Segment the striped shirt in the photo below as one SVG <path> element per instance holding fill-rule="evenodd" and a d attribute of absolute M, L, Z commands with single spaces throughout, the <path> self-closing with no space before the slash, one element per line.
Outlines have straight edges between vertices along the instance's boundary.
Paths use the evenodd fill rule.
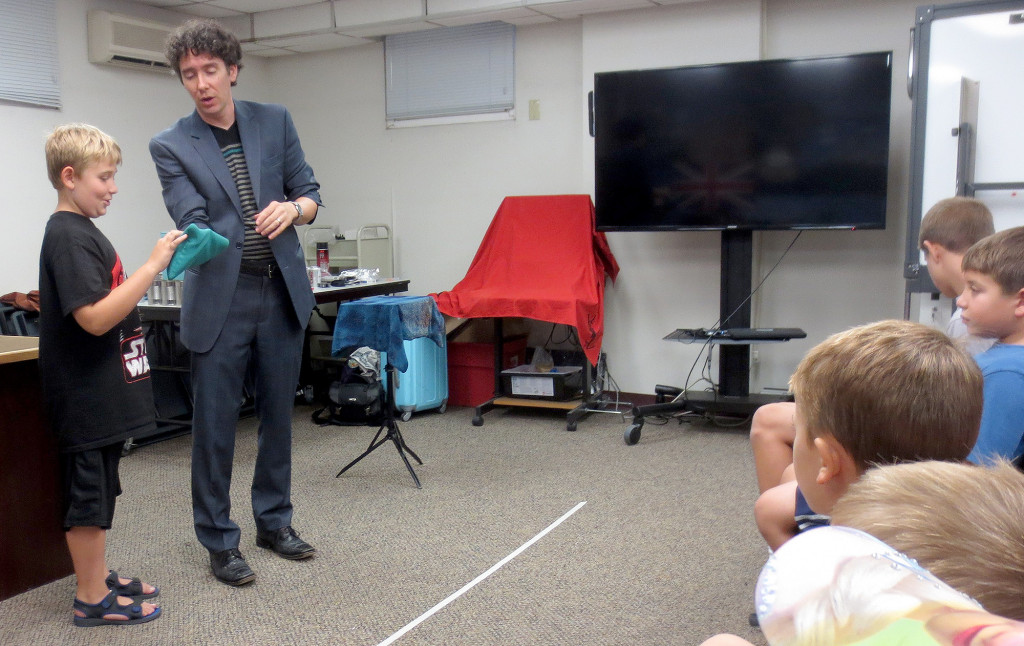
<path fill-rule="evenodd" d="M 242 208 L 245 232 L 242 255 L 243 261 L 269 263 L 275 259 L 268 239 L 256 232 L 255 217 L 259 212 L 242 146 L 237 121 L 228 130 L 210 126 L 236 186 Z"/>

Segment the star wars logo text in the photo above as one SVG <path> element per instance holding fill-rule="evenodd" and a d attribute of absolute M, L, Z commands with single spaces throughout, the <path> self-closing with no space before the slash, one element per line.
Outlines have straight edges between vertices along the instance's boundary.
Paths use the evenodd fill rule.
<path fill-rule="evenodd" d="M 121 344 L 121 350 L 125 380 L 129 383 L 149 378 L 150 368 L 144 339 L 141 335 L 124 339 Z"/>

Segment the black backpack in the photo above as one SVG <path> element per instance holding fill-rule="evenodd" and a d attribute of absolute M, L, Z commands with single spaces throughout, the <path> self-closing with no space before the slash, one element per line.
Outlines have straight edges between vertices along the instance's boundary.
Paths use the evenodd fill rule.
<path fill-rule="evenodd" d="M 350 381 L 339 379 L 332 382 L 328 388 L 329 401 L 327 405 L 312 414 L 312 421 L 319 425 L 378 425 L 384 421 L 384 397 L 383 386 L 379 380 L 368 381 L 360 377 Z"/>

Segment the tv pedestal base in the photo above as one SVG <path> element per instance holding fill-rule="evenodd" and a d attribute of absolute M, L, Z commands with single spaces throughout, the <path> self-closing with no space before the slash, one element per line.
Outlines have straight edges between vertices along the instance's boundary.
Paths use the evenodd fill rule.
<path fill-rule="evenodd" d="M 750 345 L 754 343 L 779 342 L 788 339 L 769 339 L 731 340 L 718 337 L 703 341 L 720 347 L 718 392 L 686 391 L 678 388 L 657 386 L 658 401 L 665 402 L 646 406 L 633 407 L 633 421 L 623 433 L 626 445 L 635 445 L 639 440 L 645 416 L 673 414 L 679 412 L 692 412 L 709 415 L 728 414 L 747 416 L 763 404 L 788 400 L 788 395 L 749 394 Z M 752 232 L 748 230 L 725 230 L 721 232 L 720 281 L 720 318 L 713 328 L 749 328 L 751 323 L 750 301 L 752 281 Z M 675 338 L 673 340 L 690 343 L 698 340 Z M 666 402 L 666 394 L 675 398 Z"/>
<path fill-rule="evenodd" d="M 635 407 L 632 411 L 633 420 L 624 433 L 624 440 L 627 445 L 634 445 L 639 441 L 646 416 L 651 416 L 687 412 L 710 416 L 719 415 L 751 416 L 758 407 L 766 404 L 787 401 L 791 401 L 791 396 L 786 394 L 762 394 L 728 395 L 704 391 L 680 391 L 674 388 L 679 394 L 671 401 Z M 668 389 L 658 386 L 659 394 Z"/>

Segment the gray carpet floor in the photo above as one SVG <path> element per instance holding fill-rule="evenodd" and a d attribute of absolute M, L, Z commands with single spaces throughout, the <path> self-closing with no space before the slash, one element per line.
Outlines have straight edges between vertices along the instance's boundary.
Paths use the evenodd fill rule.
<path fill-rule="evenodd" d="M 720 428 L 707 423 L 646 425 L 639 444 L 627 447 L 621 437 L 626 424 L 616 415 L 593 414 L 583 419 L 575 433 L 566 432 L 563 414 L 535 409 L 509 408 L 489 412 L 482 427 L 471 426 L 472 408 L 422 412 L 400 425 L 408 445 L 425 461 L 415 467 L 424 487 L 418 490 L 391 444 L 377 450 L 338 479 L 334 473 L 365 449 L 376 429 L 365 427 L 318 427 L 309 422 L 311 408 L 298 407 L 294 416 L 294 527 L 319 550 L 313 559 L 292 563 L 256 547 L 248 493 L 257 432 L 252 418 L 238 423 L 232 514 L 243 530 L 241 550 L 259 577 L 252 585 L 235 589 L 216 582 L 192 530 L 189 487 L 190 435 L 138 448 L 122 461 L 123 488 L 107 550 L 110 567 L 161 586 L 162 618 L 136 627 L 75 628 L 70 621 L 75 579 L 70 576 L 0 603 L 0 644 L 315 644 L 352 645 L 521 644 L 697 644 L 714 633 L 731 631 L 763 646 L 761 633 L 748 625 L 754 583 L 768 553 L 754 526 L 751 511 L 756 489 L 746 428 Z M 581 503 L 586 503 L 498 569 L 492 569 Z"/>

